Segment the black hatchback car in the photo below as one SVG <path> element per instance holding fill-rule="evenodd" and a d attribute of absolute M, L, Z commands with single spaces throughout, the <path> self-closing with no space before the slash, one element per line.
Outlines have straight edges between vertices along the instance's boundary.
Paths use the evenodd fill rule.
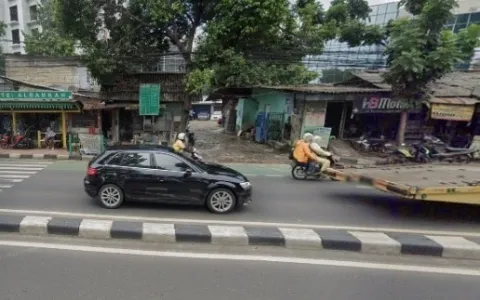
<path fill-rule="evenodd" d="M 84 180 L 84 187 L 87 194 L 92 197 L 96 198 L 103 207 L 111 209 L 120 207 L 124 201 L 158 202 L 176 204 L 205 205 L 211 212 L 222 214 L 228 213 L 251 202 L 252 190 L 251 184 L 245 176 L 230 168 L 217 164 L 206 163 L 193 159 L 186 155 L 175 153 L 170 147 L 156 146 L 134 146 L 110 148 L 90 162 Z"/>

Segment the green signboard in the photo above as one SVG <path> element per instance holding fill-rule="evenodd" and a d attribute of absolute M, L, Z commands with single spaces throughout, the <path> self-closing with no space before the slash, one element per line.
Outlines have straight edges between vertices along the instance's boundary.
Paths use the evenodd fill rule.
<path fill-rule="evenodd" d="M 64 91 L 47 91 L 42 90 L 38 91 L 0 91 L 0 101 L 23 100 L 30 100 L 28 101 L 37 100 L 43 101 L 46 100 L 68 100 L 72 99 L 72 92 Z"/>
<path fill-rule="evenodd" d="M 146 116 L 158 116 L 160 112 L 159 108 L 160 106 L 160 93 L 161 89 L 159 84 L 143 84 L 140 86 L 139 99 L 139 115 Z"/>

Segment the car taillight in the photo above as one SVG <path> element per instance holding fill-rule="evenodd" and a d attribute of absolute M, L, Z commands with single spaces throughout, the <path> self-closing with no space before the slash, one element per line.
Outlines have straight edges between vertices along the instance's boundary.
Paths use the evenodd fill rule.
<path fill-rule="evenodd" d="M 90 167 L 87 170 L 87 175 L 90 176 L 97 176 L 98 174 L 98 173 L 97 169 Z"/>

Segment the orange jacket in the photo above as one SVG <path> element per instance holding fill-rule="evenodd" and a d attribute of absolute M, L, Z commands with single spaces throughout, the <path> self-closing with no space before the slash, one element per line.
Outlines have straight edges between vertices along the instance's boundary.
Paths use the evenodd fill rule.
<path fill-rule="evenodd" d="M 307 144 L 304 140 L 300 140 L 296 142 L 295 147 L 293 152 L 293 156 L 295 160 L 301 163 L 307 163 L 309 159 L 317 161 L 317 156 L 311 151 L 308 142 Z"/>

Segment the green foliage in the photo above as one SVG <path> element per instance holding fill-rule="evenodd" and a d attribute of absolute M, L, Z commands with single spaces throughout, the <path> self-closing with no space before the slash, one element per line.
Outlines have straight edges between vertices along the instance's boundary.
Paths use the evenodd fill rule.
<path fill-rule="evenodd" d="M 29 34 L 24 33 L 25 41 L 25 50 L 27 54 L 35 55 L 56 56 L 73 56 L 75 53 L 75 42 L 71 37 L 61 34 L 58 24 L 53 17 L 54 11 L 53 1 L 43 1 L 38 7 L 38 21 L 42 28 L 42 32 L 36 32 Z"/>
<path fill-rule="evenodd" d="M 163 27 L 159 27 L 150 14 L 140 5 L 139 1 L 131 1 L 127 7 L 124 0 L 115 1 L 105 0 L 83 0 L 79 1 L 59 0 L 54 0 L 55 10 L 55 19 L 59 22 L 62 33 L 71 36 L 78 41 L 83 52 L 82 58 L 94 77 L 98 79 L 103 83 L 108 83 L 111 79 L 113 74 L 138 71 L 141 65 L 145 66 L 158 62 L 160 53 L 168 49 L 168 45 Z M 102 38 L 107 35 L 107 39 Z"/>
<path fill-rule="evenodd" d="M 381 43 L 385 33 L 376 27 L 363 25 L 361 20 L 367 18 L 370 11 L 367 1 L 359 0 L 335 0 L 326 12 L 320 3 L 314 0 L 299 0 L 292 6 L 288 0 L 266 0 L 262 1 L 252 0 L 220 0 L 217 5 L 215 17 L 207 23 L 195 57 L 193 67 L 202 70 L 209 70 L 213 76 L 204 77 L 208 82 L 201 82 L 196 79 L 189 78 L 189 92 L 200 92 L 205 90 L 205 86 L 215 87 L 222 86 L 253 86 L 258 85 L 305 84 L 310 82 L 318 76 L 315 72 L 309 71 L 301 61 L 306 55 L 318 55 L 322 53 L 325 42 L 338 37 L 352 46 Z"/>

